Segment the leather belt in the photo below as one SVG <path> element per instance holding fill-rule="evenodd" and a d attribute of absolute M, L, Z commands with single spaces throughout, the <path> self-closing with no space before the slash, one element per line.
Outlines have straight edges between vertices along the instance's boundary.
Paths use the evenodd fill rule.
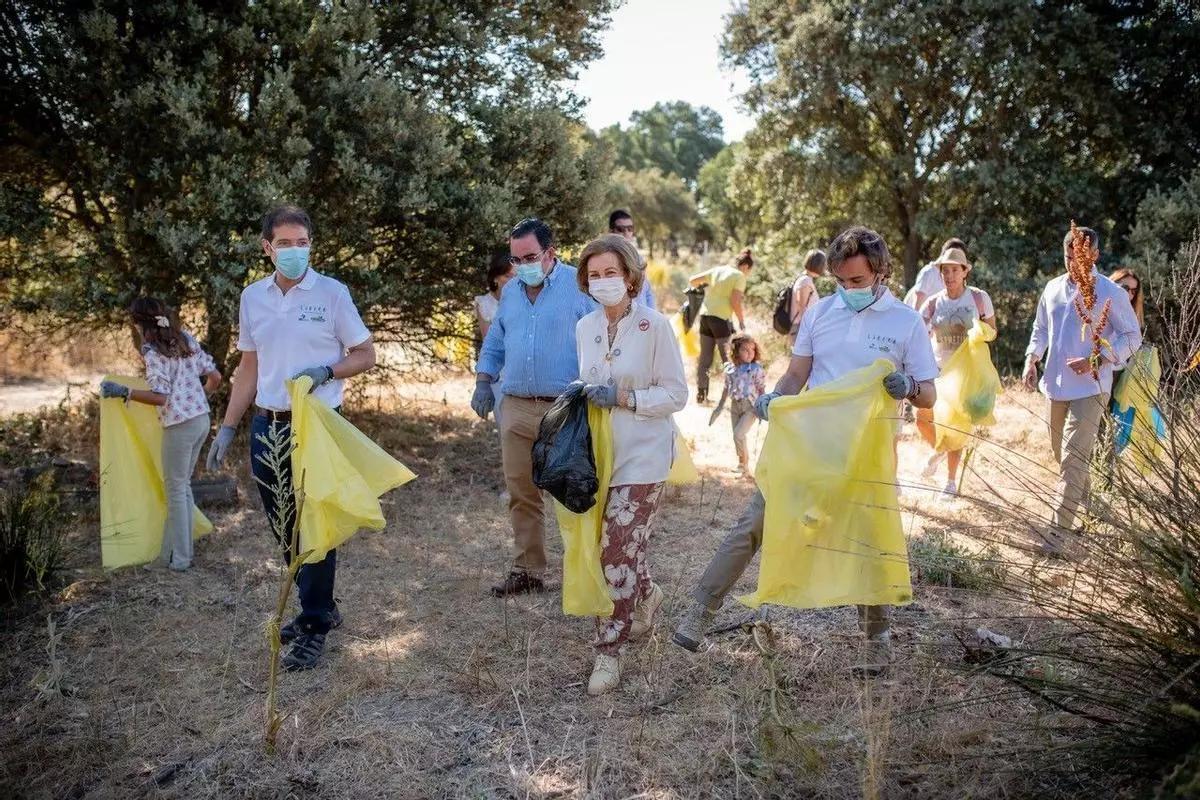
<path fill-rule="evenodd" d="M 267 419 L 273 422 L 291 422 L 292 412 L 289 410 L 280 411 L 259 407 L 255 407 L 255 416 Z"/>
<path fill-rule="evenodd" d="M 532 396 L 505 395 L 517 399 L 529 400 L 531 401 L 553 403 L 559 399 L 556 397 Z"/>

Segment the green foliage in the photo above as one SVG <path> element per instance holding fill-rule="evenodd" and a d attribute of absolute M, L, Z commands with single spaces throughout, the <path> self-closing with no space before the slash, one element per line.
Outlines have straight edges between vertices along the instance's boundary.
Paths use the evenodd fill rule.
<path fill-rule="evenodd" d="M 629 209 L 635 216 L 641 241 L 648 246 L 650 255 L 654 255 L 655 243 L 671 248 L 680 239 L 691 240 L 698 218 L 696 202 L 681 178 L 654 168 L 635 171 L 619 169 L 613 173 L 609 190 L 610 205 Z"/>
<path fill-rule="evenodd" d="M 1168 66 L 1200 59 L 1200 21 L 1188 4 L 1103 2 L 1051 4 L 1014 0 L 907 2 L 828 0 L 749 0 L 730 15 L 723 49 L 728 61 L 748 72 L 751 86 L 744 99 L 759 120 L 728 173 L 727 190 L 745 194 L 739 216 L 755 229 L 737 232 L 761 252 L 791 256 L 826 242 L 848 224 L 863 222 L 881 231 L 890 244 L 905 287 L 945 237 L 964 237 L 977 267 L 972 282 L 990 291 L 1001 307 L 1001 326 L 1027 331 L 1031 306 L 1008 291 L 1034 291 L 1061 268 L 1061 236 L 1072 217 L 1102 230 L 1107 269 L 1122 259 L 1139 200 L 1154 186 L 1172 185 L 1200 164 L 1200 85 Z M 1000 348 L 1009 367 L 1020 361 L 1019 347 L 1002 334 Z M 701 200 L 721 218 L 721 193 L 706 186 Z"/>
<path fill-rule="evenodd" d="M 209 320 L 206 343 L 220 359 L 228 352 L 239 290 L 268 271 L 259 246 L 258 222 L 265 209 L 283 200 L 304 204 L 315 218 L 314 264 L 348 283 L 379 337 L 421 343 L 440 332 L 431 329 L 429 309 L 466 301 L 481 287 L 485 258 L 515 221 L 530 214 L 545 216 L 565 243 L 585 238 L 602 210 L 586 202 L 606 173 L 605 148 L 564 115 L 577 102 L 556 87 L 596 52 L 596 34 L 613 6 L 612 0 L 551 4 L 530 0 L 500 6 L 476 0 L 390 4 L 293 2 L 125 3 L 102 0 L 81 13 L 73 2 L 7 3 L 0 27 L 6 117 L 0 128 L 0 272 L 7 311 L 52 310 L 69 323 L 110 324 L 135 295 L 152 292 L 175 304 L 199 304 Z"/>
<path fill-rule="evenodd" d="M 656 168 L 662 172 L 680 177 L 690 186 L 695 186 L 702 166 L 724 147 L 722 121 L 719 114 L 708 106 L 694 107 L 684 101 L 656 103 L 652 108 L 632 113 L 628 129 L 613 125 L 601 131 L 601 137 L 613 147 L 619 167 L 632 171 Z"/>
<path fill-rule="evenodd" d="M 706 221 L 711 228 L 711 238 L 715 246 L 737 250 L 746 244 L 753 244 L 762 233 L 757 199 L 752 182 L 748 182 L 744 166 L 747 154 L 746 146 L 739 141 L 723 148 L 700 169 L 697 185 L 697 193 L 701 210 Z"/>
<path fill-rule="evenodd" d="M 947 531 L 931 529 L 920 537 L 913 539 L 909 545 L 910 561 L 916 571 L 916 579 L 923 584 L 949 587 L 982 592 L 991 592 L 1003 583 L 1006 577 L 1006 570 L 997 549 L 990 546 L 978 551 L 955 542 Z"/>
<path fill-rule="evenodd" d="M 1200 230 L 1200 169 L 1196 169 L 1188 177 L 1176 184 L 1151 190 L 1138 206 L 1136 222 L 1130 236 L 1133 254 L 1132 265 L 1136 272 L 1151 281 L 1164 282 L 1169 272 L 1167 265 L 1174 259 L 1178 259 L 1184 247 Z"/>
<path fill-rule="evenodd" d="M 46 473 L 27 486 L 11 487 L 0 491 L 0 604 L 11 604 L 32 588 L 43 589 L 49 576 L 61 566 L 63 543 L 69 516 L 61 507 L 58 496 L 53 490 L 51 474 Z"/>

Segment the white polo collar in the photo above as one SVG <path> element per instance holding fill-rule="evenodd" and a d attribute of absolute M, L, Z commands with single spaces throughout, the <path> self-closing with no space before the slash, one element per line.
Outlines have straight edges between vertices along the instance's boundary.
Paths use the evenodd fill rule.
<path fill-rule="evenodd" d="M 310 266 L 299 283 L 292 287 L 292 289 L 298 289 L 306 291 L 310 291 L 314 286 L 319 276 L 317 272 Z M 274 279 L 275 271 L 273 271 L 269 279 L 268 291 L 273 290 L 282 295 L 283 293 Z"/>

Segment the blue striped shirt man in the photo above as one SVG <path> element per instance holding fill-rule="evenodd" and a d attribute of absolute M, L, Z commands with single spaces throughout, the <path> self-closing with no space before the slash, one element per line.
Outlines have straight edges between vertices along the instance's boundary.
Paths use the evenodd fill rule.
<path fill-rule="evenodd" d="M 502 373 L 501 392 L 507 396 L 552 398 L 561 394 L 567 385 L 578 378 L 578 361 L 575 332 L 577 321 L 595 309 L 598 305 L 577 286 L 575 267 L 557 260 L 554 267 L 546 277 L 542 289 L 534 301 L 530 301 L 524 285 L 518 280 L 510 280 L 502 291 L 498 308 L 481 348 L 476 371 L 495 377 Z"/>

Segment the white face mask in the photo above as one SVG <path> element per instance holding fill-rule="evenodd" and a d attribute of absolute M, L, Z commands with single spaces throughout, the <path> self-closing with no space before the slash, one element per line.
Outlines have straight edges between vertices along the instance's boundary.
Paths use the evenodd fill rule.
<path fill-rule="evenodd" d="M 619 277 L 589 279 L 589 294 L 603 305 L 610 307 L 618 304 L 628 296 L 628 290 L 623 278 Z"/>

